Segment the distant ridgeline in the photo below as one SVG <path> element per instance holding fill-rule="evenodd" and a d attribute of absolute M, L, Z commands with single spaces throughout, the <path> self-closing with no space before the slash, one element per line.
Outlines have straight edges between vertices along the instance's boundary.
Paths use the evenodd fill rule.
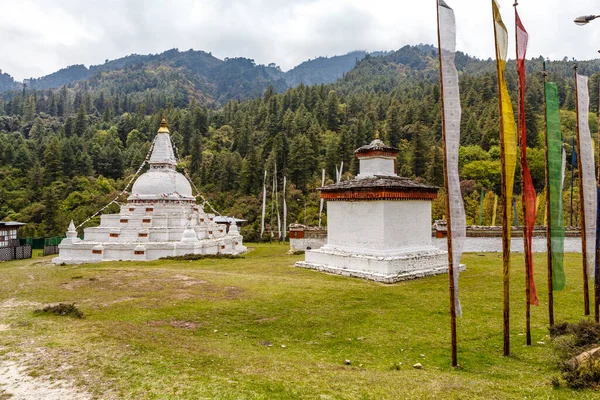
<path fill-rule="evenodd" d="M 0 93 L 3 92 L 18 89 L 19 87 L 18 83 L 14 81 L 14 80 L 10 74 L 4 73 L 0 68 Z"/>
<path fill-rule="evenodd" d="M 147 154 L 163 114 L 167 118 L 177 152 L 179 171 L 186 169 L 195 185 L 221 213 L 248 220 L 241 232 L 248 241 L 260 239 L 262 195 L 267 170 L 266 232 L 273 232 L 278 220 L 276 201 L 282 214 L 282 179 L 286 176 L 287 222 L 315 225 L 319 222 L 319 192 L 323 168 L 326 185 L 334 180 L 343 161 L 343 180 L 359 173 L 353 150 L 371 142 L 378 134 L 387 144 L 399 149 L 396 166 L 399 175 L 443 187 L 439 73 L 436 47 L 421 44 L 386 53 L 353 52 L 347 55 L 309 60 L 284 74 L 276 65 L 258 65 L 246 58 L 217 59 L 207 52 L 170 50 L 158 55 L 132 55 L 93 67 L 73 66 L 39 79 L 28 80 L 25 87 L 4 72 L 0 77 L 0 141 L 0 219 L 27 222 L 21 237 L 62 235 L 72 218 L 78 225 L 111 201 L 127 186 Z M 495 63 L 458 52 L 455 59 L 459 71 L 462 114 L 459 168 L 468 224 L 494 225 L 494 216 L 502 213 L 495 196 L 500 194 L 500 174 L 497 88 Z M 543 57 L 527 60 L 526 117 L 529 166 L 537 193 L 542 193 L 545 180 L 542 65 Z M 548 78 L 558 86 L 564 147 L 570 161 L 576 125 L 572 59 L 548 62 Z M 580 61 L 578 72 L 590 76 L 590 130 L 597 133 L 599 60 Z M 514 61 L 506 67 L 509 92 L 516 97 L 517 83 Z M 445 213 L 443 194 L 432 205 L 433 219 L 441 219 Z M 572 167 L 568 164 L 565 176 L 565 196 L 569 195 Z M 543 224 L 543 212 L 538 212 L 537 224 Z M 545 201 L 540 195 L 538 203 L 541 211 Z M 574 209 L 580 207 L 575 190 Z M 105 212 L 116 213 L 114 203 Z M 273 195 L 273 185 L 278 187 L 278 196 Z M 569 201 L 564 212 L 570 217 Z M 99 223 L 96 217 L 86 227 Z M 276 185 L 272 184 L 276 166 Z"/>
<path fill-rule="evenodd" d="M 221 60 L 203 51 L 190 50 L 182 52 L 174 48 L 159 54 L 142 55 L 134 54 L 87 68 L 83 65 L 73 65 L 43 77 L 24 80 L 29 89 L 42 90 L 64 86 L 81 87 L 85 90 L 109 90 L 113 93 L 116 86 L 124 94 L 149 90 L 159 91 L 177 90 L 187 92 L 177 100 L 187 102 L 194 100 L 206 105 L 222 105 L 229 100 L 244 100 L 260 97 L 269 85 L 279 93 L 302 84 L 307 85 L 334 83 L 351 71 L 364 59 L 376 60 L 357 69 L 358 73 L 367 71 L 374 74 L 369 80 L 378 82 L 372 89 L 380 89 L 383 82 L 392 80 L 391 84 L 397 84 L 398 72 L 422 72 L 415 77 L 437 78 L 437 49 L 430 45 L 406 46 L 394 52 L 376 52 L 354 51 L 342 56 L 322 57 L 306 61 L 284 73 L 276 64 L 256 65 L 253 60 L 245 58 L 228 58 Z M 492 59 L 480 60 L 457 51 L 456 64 L 459 71 L 468 74 L 485 74 L 495 72 L 495 64 Z M 566 59 L 549 63 L 549 70 L 566 79 L 571 78 L 573 62 Z M 22 85 L 7 74 L 0 74 L 0 93 L 21 89 Z M 579 62 L 579 73 L 590 75 L 600 71 L 600 60 Z M 542 56 L 527 63 L 528 73 L 540 72 L 542 66 Z M 3 98 L 10 98 L 12 94 L 5 94 Z"/>
<path fill-rule="evenodd" d="M 200 91 L 204 94 L 198 98 L 221 103 L 230 99 L 237 99 L 241 100 L 260 96 L 268 86 L 272 86 L 279 92 L 298 85 L 326 84 L 334 82 L 355 66 L 357 62 L 370 53 L 363 51 L 355 51 L 342 56 L 322 57 L 306 61 L 286 73 L 274 64 L 264 65 L 256 65 L 253 60 L 242 58 L 228 58 L 221 60 L 205 52 L 192 50 L 181 52 L 176 49 L 172 49 L 160 54 L 142 55 L 133 54 L 116 60 L 108 61 L 101 65 L 92 65 L 89 69 L 83 65 L 73 65 L 41 78 L 26 79 L 24 83 L 31 89 L 40 90 L 59 87 L 85 80 L 89 88 L 101 88 L 106 85 L 105 81 L 122 81 L 142 73 L 160 73 L 180 79 L 186 90 Z M 0 75 L 0 93 L 20 88 L 19 84 L 7 76 L 9 81 L 4 86 Z M 378 52 L 370 55 L 381 55 L 386 53 Z"/>

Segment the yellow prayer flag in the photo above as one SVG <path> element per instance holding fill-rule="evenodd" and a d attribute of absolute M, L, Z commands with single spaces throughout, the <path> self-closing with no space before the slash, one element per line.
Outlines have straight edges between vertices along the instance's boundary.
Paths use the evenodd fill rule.
<path fill-rule="evenodd" d="M 501 139 L 504 147 L 502 157 L 504 158 L 503 173 L 505 176 L 505 199 L 506 215 L 512 216 L 512 203 L 517 156 L 517 135 L 514 114 L 504 74 L 507 56 L 508 46 L 508 32 L 502 20 L 497 3 L 493 0 L 493 14 L 496 42 L 496 52 L 498 68 L 498 78 L 500 94 L 500 107 Z M 510 229 L 507 229 L 508 240 L 510 241 Z"/>

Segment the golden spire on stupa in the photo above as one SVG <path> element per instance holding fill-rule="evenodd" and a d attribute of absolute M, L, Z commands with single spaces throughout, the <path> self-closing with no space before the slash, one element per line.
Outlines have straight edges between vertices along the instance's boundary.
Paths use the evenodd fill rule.
<path fill-rule="evenodd" d="M 160 127 L 158 131 L 158 133 L 170 133 L 168 129 L 166 119 L 163 117 L 161 121 Z"/>

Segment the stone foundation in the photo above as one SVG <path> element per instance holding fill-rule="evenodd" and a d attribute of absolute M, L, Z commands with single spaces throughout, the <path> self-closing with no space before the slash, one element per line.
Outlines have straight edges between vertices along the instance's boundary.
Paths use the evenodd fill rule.
<path fill-rule="evenodd" d="M 296 266 L 346 276 L 362 278 L 384 283 L 390 283 L 447 273 L 448 269 L 447 252 L 431 247 L 417 251 L 409 251 L 393 256 L 383 256 L 358 254 L 332 249 L 325 248 L 307 251 L 305 255 L 305 261 L 296 262 Z"/>
<path fill-rule="evenodd" d="M 298 251 L 303 251 L 322 248 L 327 242 L 327 228 L 311 227 L 299 224 L 291 224 L 289 227 L 289 234 L 290 250 L 291 252 Z"/>

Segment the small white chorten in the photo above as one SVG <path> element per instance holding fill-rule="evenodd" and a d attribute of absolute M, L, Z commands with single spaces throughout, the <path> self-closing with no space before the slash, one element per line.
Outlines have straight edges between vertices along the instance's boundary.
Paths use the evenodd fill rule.
<path fill-rule="evenodd" d="M 397 176 L 395 169 L 395 160 L 399 150 L 386 145 L 378 138 L 371 143 L 356 150 L 355 154 L 360 164 L 360 172 L 354 180 L 343 181 L 320 188 L 322 199 L 327 200 L 327 244 L 319 249 L 305 251 L 305 261 L 296 263 L 296 266 L 349 276 L 353 276 L 388 283 L 447 272 L 447 254 L 432 245 L 431 216 L 431 201 L 437 197 L 437 188 Z"/>
<path fill-rule="evenodd" d="M 214 222 L 215 215 L 206 213 L 201 205 L 196 204 L 189 181 L 180 173 L 176 171 L 176 161 L 166 122 L 163 118 L 149 161 L 150 169 L 136 179 L 126 205 L 122 205 L 119 214 L 102 214 L 100 226 L 84 229 L 84 240 L 79 239 L 72 220 L 69 226 L 66 237 L 59 246 L 59 256 L 53 259 L 55 264 L 65 263 L 69 264 L 104 261 L 125 260 L 153 260 L 163 257 L 190 254 L 238 254 L 247 250 L 242 243 L 242 238 L 237 229 L 230 229 L 228 233 L 223 226 Z"/>

